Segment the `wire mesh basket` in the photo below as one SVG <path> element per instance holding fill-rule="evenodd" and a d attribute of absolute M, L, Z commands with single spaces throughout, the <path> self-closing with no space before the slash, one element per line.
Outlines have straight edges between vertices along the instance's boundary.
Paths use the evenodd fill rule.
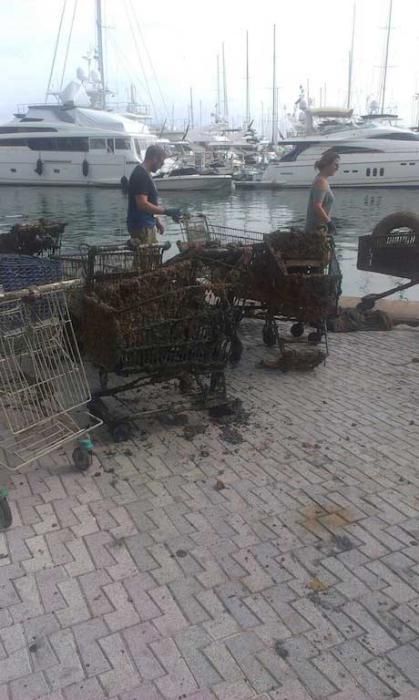
<path fill-rule="evenodd" d="M 82 427 L 77 418 L 79 409 L 87 404 L 90 399 L 90 391 L 69 317 L 66 298 L 66 286 L 58 282 L 32 290 L 18 290 L 0 295 L 0 465 L 10 470 L 15 470 L 49 453 L 67 442 L 85 434 L 91 427 Z"/>
<path fill-rule="evenodd" d="M 8 292 L 36 285 L 43 285 L 59 281 L 62 276 L 62 269 L 59 261 L 54 259 L 50 259 L 24 255 L 4 254 L 0 256 L 0 284 L 4 292 Z"/>
<path fill-rule="evenodd" d="M 187 241 L 191 243 L 206 241 L 221 245 L 232 244 L 241 246 L 263 241 L 263 233 L 250 230 L 218 225 L 213 223 L 203 214 L 185 216 L 181 222 L 181 229 Z"/>
<path fill-rule="evenodd" d="M 161 266 L 164 252 L 168 248 L 167 244 L 163 245 L 135 245 L 131 247 L 124 245 L 90 246 L 82 245 L 78 254 L 61 255 L 56 258 L 61 264 L 62 279 L 75 279 L 82 278 L 88 287 L 92 286 L 96 281 L 117 277 L 124 273 L 136 274 L 153 270 Z"/>

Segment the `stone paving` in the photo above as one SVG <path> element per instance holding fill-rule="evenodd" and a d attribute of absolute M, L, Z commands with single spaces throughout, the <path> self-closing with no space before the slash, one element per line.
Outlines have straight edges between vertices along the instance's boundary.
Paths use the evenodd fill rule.
<path fill-rule="evenodd" d="M 130 442 L 114 446 L 103 429 L 98 433 L 96 461 L 87 473 L 75 473 L 63 452 L 14 477 L 11 498 L 15 521 L 9 531 L 0 535 L 0 700 L 103 700 L 249 700 L 374 700 L 419 698 L 419 363 L 419 331 L 405 328 L 387 333 L 362 333 L 331 337 L 332 354 L 326 366 L 302 375 L 256 369 L 256 362 L 266 351 L 260 342 L 260 322 L 244 323 L 245 353 L 242 364 L 228 372 L 231 393 L 242 398 L 244 413 L 234 420 L 211 421 L 205 413 L 187 414 L 187 421 L 153 420 L 139 426 Z"/>

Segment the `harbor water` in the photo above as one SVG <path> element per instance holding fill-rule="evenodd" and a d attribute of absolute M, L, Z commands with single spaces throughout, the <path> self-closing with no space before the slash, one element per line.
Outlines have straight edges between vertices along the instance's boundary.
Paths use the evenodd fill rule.
<path fill-rule="evenodd" d="M 20 221 L 22 216 L 29 219 L 43 217 L 67 221 L 62 250 L 75 252 L 81 243 L 95 244 L 124 243 L 128 238 L 125 224 L 127 200 L 119 189 L 34 187 L 0 187 L 0 221 L 1 231 L 7 231 L 13 223 Z M 411 211 L 419 215 L 419 191 L 415 189 L 336 189 L 333 214 L 337 229 L 336 244 L 339 261 L 343 272 L 343 294 L 350 296 L 357 296 L 386 289 L 398 283 L 397 279 L 375 274 L 358 271 L 356 265 L 358 236 L 368 234 L 379 220 L 385 216 L 396 211 Z M 263 232 L 267 232 L 290 225 L 303 226 L 309 191 L 301 190 L 263 191 L 238 190 L 230 194 L 196 192 L 186 193 L 166 193 L 160 198 L 163 205 L 187 208 L 190 213 L 204 212 L 213 222 L 221 225 Z M 170 254 L 177 253 L 176 242 L 181 236 L 180 227 L 169 220 L 166 224 L 166 232 L 163 238 L 172 241 Z M 399 298 L 419 299 L 419 286 L 399 295 Z"/>

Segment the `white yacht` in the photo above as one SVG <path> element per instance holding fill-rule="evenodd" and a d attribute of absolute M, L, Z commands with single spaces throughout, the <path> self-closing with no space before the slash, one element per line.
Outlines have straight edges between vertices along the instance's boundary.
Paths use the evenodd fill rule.
<path fill-rule="evenodd" d="M 372 121 L 369 123 L 363 122 L 358 126 L 348 127 L 341 131 L 333 130 L 329 133 L 318 134 L 282 141 L 281 145 L 290 147 L 278 162 L 268 165 L 259 184 L 269 187 L 309 187 L 315 175 L 314 164 L 326 150 L 333 148 L 340 156 L 340 167 L 333 179 L 333 187 L 419 187 L 419 134 L 409 130 L 377 124 Z"/>
<path fill-rule="evenodd" d="M 72 103 L 58 105 L 32 105 L 24 115 L 18 115 L 15 120 L 0 127 L 0 184 L 80 186 L 120 186 L 122 177 L 129 178 L 134 167 L 143 160 L 146 147 L 157 141 L 157 137 L 150 133 L 148 126 L 140 122 L 127 119 L 120 114 L 103 110 L 76 106 Z"/>

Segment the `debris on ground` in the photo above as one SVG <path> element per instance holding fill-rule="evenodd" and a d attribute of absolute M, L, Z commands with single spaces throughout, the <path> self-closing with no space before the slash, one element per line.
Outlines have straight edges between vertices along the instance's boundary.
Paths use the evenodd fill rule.
<path fill-rule="evenodd" d="M 283 642 L 279 641 L 276 641 L 274 646 L 275 650 L 279 656 L 283 659 L 286 659 L 289 655 L 289 651 L 283 646 Z"/>
<path fill-rule="evenodd" d="M 217 480 L 215 484 L 214 489 L 218 491 L 225 490 L 223 489 L 227 488 L 225 484 L 222 480 L 218 479 Z"/>
<path fill-rule="evenodd" d="M 327 584 L 322 581 L 317 577 L 315 577 L 309 581 L 305 586 L 313 591 L 317 591 L 318 592 L 327 590 L 328 586 Z"/>
<path fill-rule="evenodd" d="M 186 425 L 183 431 L 183 437 L 189 441 L 193 440 L 196 436 L 205 432 L 208 426 L 204 424 L 205 425 Z"/>
<path fill-rule="evenodd" d="M 271 369 L 278 369 L 283 372 L 294 371 L 310 371 L 326 360 L 326 353 L 321 349 L 317 347 L 294 347 L 290 348 L 286 347 L 282 347 L 281 351 L 276 357 L 263 359 L 258 366 L 262 368 Z"/>

